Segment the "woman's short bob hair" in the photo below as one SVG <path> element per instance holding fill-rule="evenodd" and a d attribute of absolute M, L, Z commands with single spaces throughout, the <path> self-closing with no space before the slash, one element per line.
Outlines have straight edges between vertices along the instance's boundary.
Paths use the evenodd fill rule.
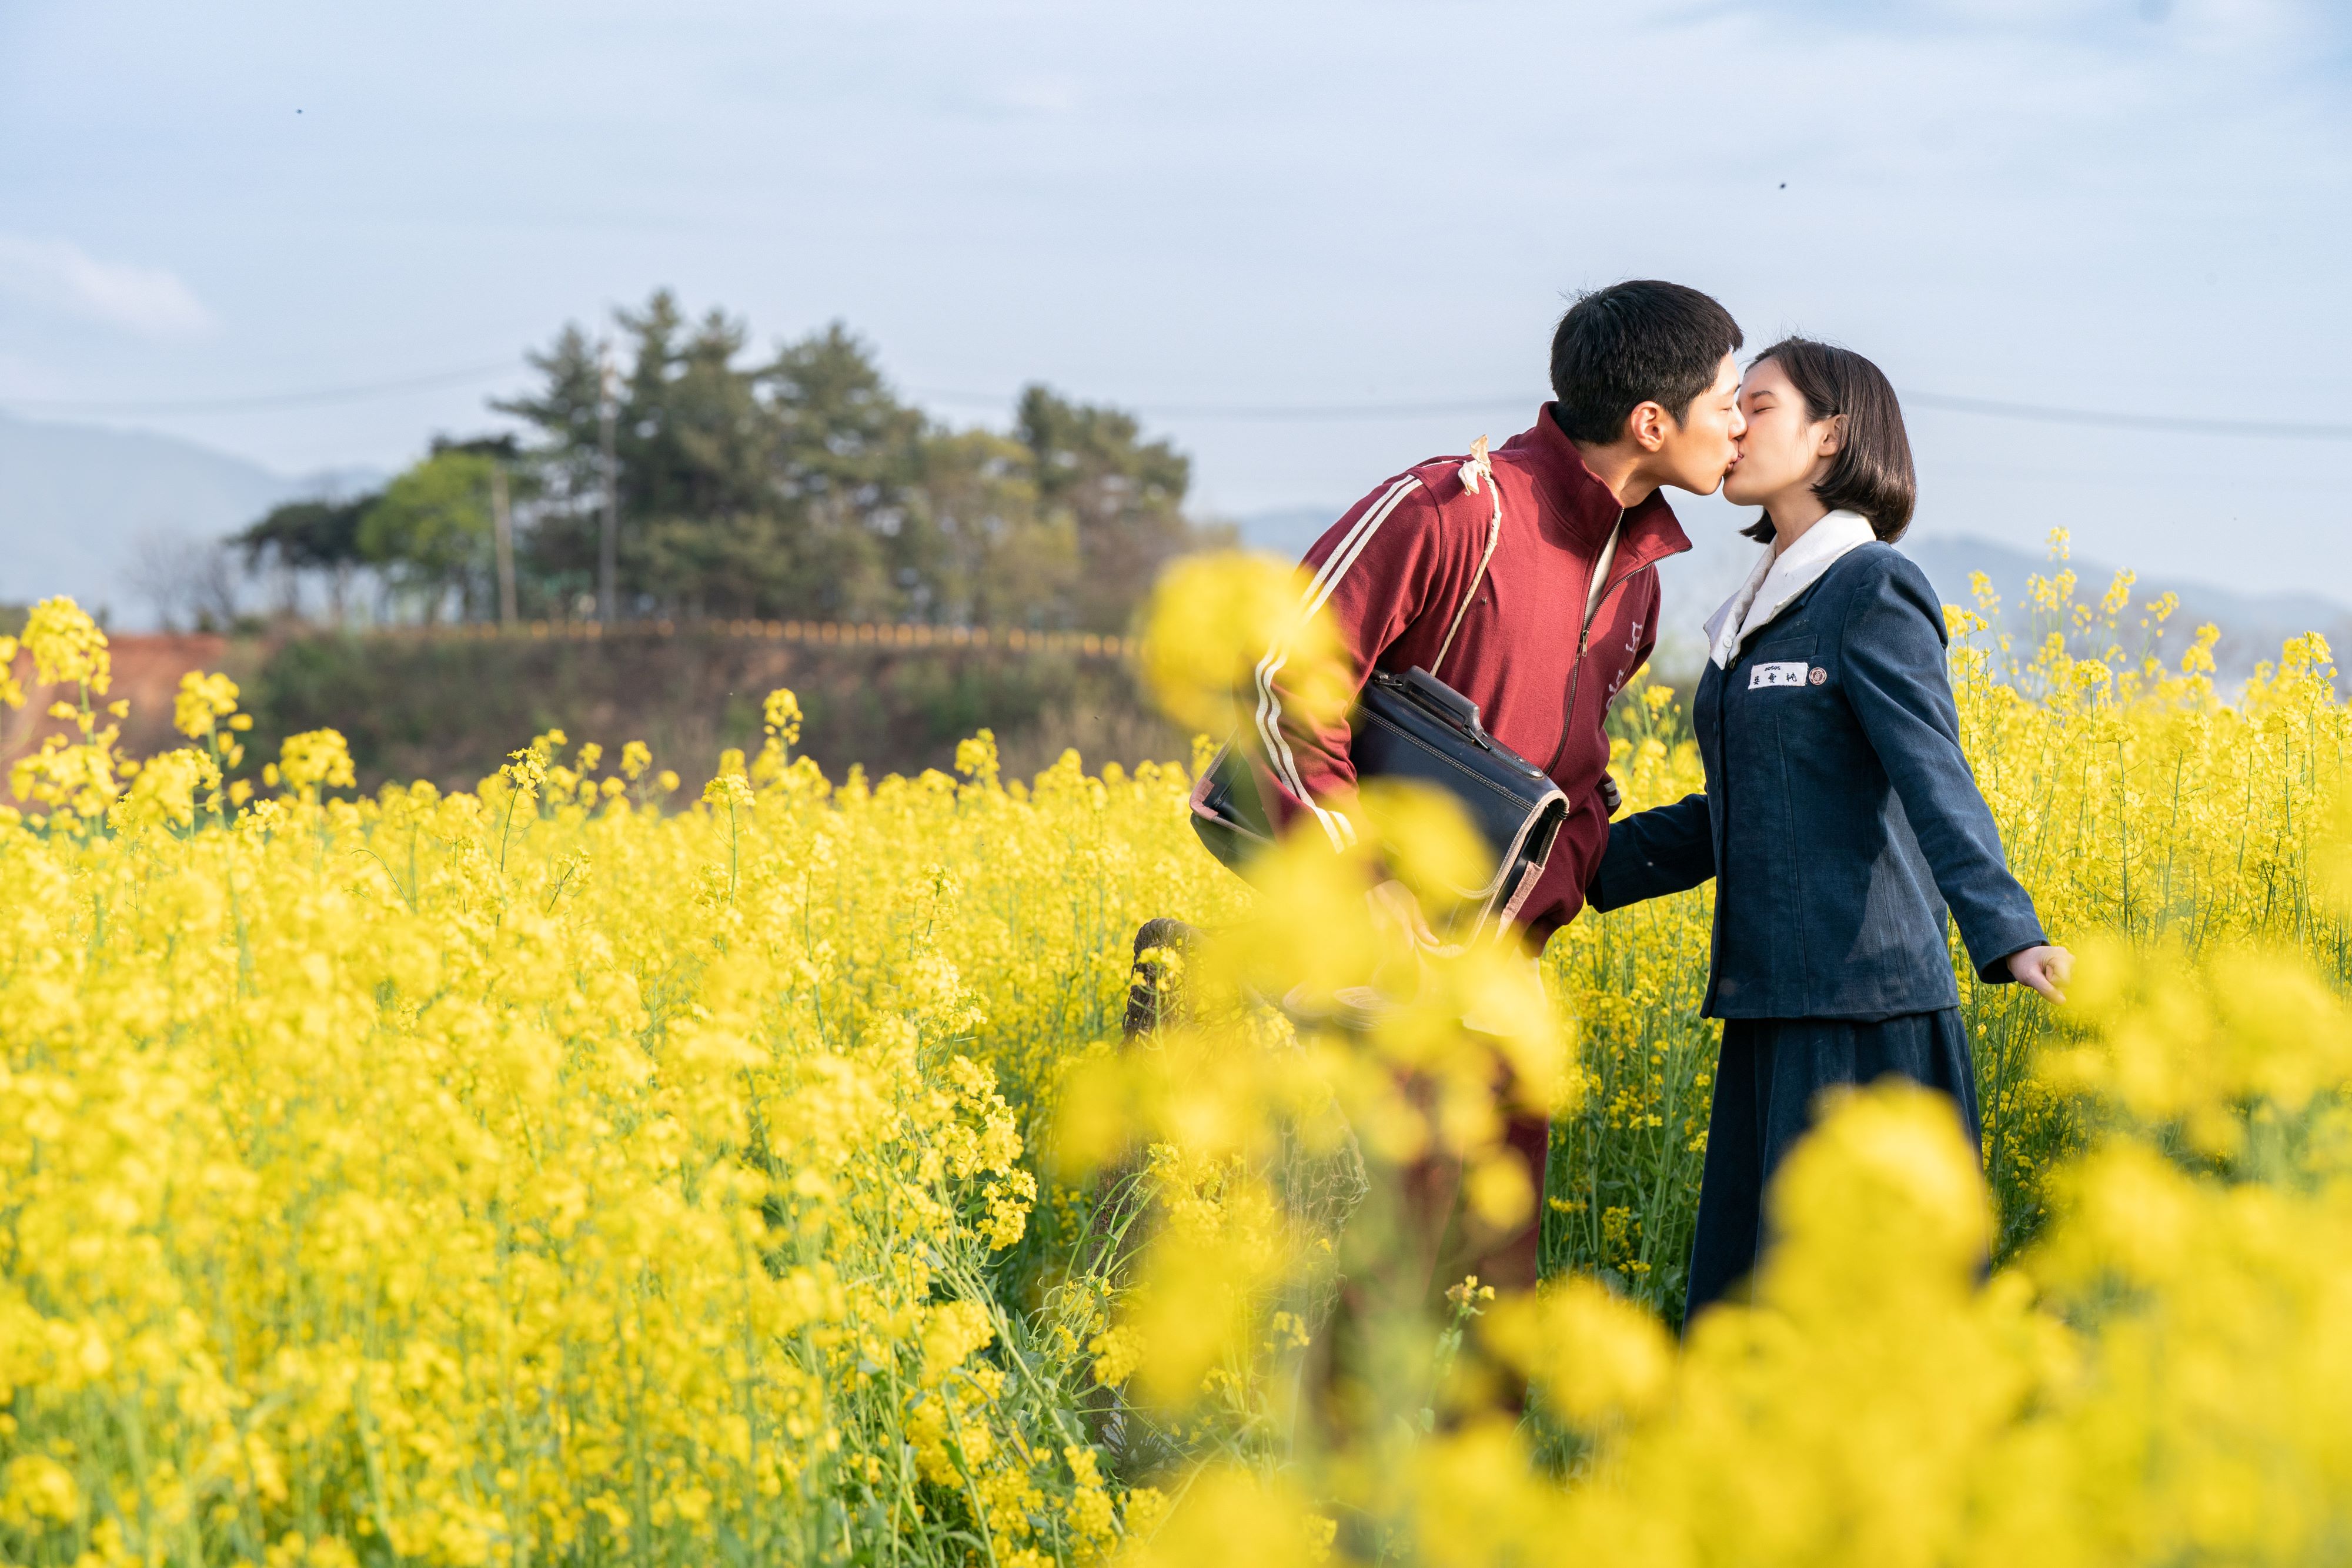
<path fill-rule="evenodd" d="M 1843 421 L 1843 444 L 1813 493 L 1832 509 L 1849 509 L 1868 518 L 1878 539 L 1891 542 L 1902 537 L 1913 516 L 1917 493 L 1914 463 L 1897 397 L 1885 375 L 1866 358 L 1843 347 L 1791 336 L 1761 351 L 1754 362 L 1776 361 L 1803 398 L 1811 422 L 1840 416 Z M 1760 541 L 1770 541 L 1775 530 L 1768 516 L 1742 532 Z"/>

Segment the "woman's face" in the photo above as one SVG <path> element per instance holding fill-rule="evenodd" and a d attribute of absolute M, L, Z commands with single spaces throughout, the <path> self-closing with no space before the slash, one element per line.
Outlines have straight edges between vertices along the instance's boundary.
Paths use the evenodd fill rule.
<path fill-rule="evenodd" d="M 1835 418 L 1814 421 L 1810 417 L 1803 397 L 1777 361 L 1766 358 L 1750 367 L 1741 383 L 1738 400 L 1747 425 L 1738 444 L 1739 454 L 1724 479 L 1724 498 L 1737 505 L 1770 507 L 1780 498 L 1803 495 L 1827 472 L 1831 456 L 1839 449 L 1840 427 Z"/>

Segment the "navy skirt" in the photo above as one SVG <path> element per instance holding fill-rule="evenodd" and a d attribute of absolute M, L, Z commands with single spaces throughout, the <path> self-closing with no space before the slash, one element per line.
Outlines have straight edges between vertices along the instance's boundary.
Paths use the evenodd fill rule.
<path fill-rule="evenodd" d="M 1704 1307 L 1734 1292 L 1756 1268 L 1764 1239 L 1763 1197 L 1774 1170 L 1811 1124 L 1822 1092 L 1834 1086 L 1865 1084 L 1892 1073 L 1939 1091 L 1955 1102 L 1972 1149 L 1982 1147 L 1974 1070 L 1957 1008 L 1869 1021 L 1814 1019 L 1726 1020 L 1706 1145 L 1685 1317 L 1686 1325 Z"/>

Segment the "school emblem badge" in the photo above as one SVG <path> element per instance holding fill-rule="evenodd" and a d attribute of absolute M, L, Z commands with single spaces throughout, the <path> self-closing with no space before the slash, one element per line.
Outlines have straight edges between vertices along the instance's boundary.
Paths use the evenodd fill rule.
<path fill-rule="evenodd" d="M 1827 677 L 1825 667 L 1816 666 L 1811 669 L 1808 678 L 1811 685 L 1819 685 L 1825 684 Z"/>

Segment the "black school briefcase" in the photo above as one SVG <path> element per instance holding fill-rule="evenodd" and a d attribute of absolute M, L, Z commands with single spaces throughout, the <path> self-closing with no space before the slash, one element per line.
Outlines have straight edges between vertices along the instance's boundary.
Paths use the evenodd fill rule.
<path fill-rule="evenodd" d="M 1536 884 L 1571 807 L 1564 793 L 1545 772 L 1484 731 L 1477 706 L 1427 670 L 1416 667 L 1402 676 L 1373 670 L 1350 715 L 1350 757 L 1360 780 L 1404 780 L 1437 788 L 1455 799 L 1492 854 L 1493 876 L 1484 886 L 1448 889 L 1459 902 L 1451 915 L 1439 917 L 1437 934 L 1450 943 L 1465 943 L 1514 919 Z M 1194 789 L 1191 808 L 1196 834 L 1223 862 L 1245 874 L 1246 862 L 1275 839 L 1253 772 L 1229 740 Z M 1433 664 L 1440 670 L 1493 559 L 1502 527 L 1501 496 L 1481 436 L 1461 471 L 1466 489 L 1476 495 L 1484 483 L 1493 507 L 1484 554 Z M 1613 530 L 1594 576 L 1602 577 L 1618 541 Z M 1604 778 L 1603 790 L 1613 797 L 1614 784 Z"/>
<path fill-rule="evenodd" d="M 1449 917 L 1440 917 L 1438 934 L 1449 942 L 1466 942 L 1515 917 L 1539 877 L 1570 805 L 1549 776 L 1484 731 L 1475 704 L 1418 666 L 1402 676 L 1374 671 L 1350 715 L 1350 756 L 1360 780 L 1403 780 L 1440 789 L 1458 803 L 1491 853 L 1494 874 L 1484 886 L 1448 888 L 1459 904 Z M 1218 754 L 1192 797 L 1192 823 L 1204 846 L 1237 872 L 1274 840 L 1271 823 L 1249 766 L 1230 741 Z"/>

